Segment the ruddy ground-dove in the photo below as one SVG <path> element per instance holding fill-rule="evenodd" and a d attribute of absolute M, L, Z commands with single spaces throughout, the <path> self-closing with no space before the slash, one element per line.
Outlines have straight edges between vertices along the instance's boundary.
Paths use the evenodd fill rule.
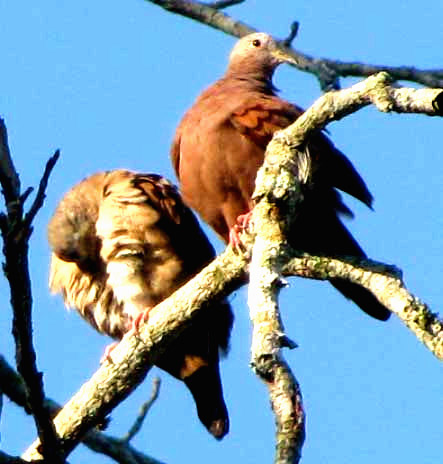
<path fill-rule="evenodd" d="M 275 69 L 282 62 L 292 60 L 268 34 L 255 33 L 244 37 L 237 43 L 231 53 L 228 67 L 224 76 L 202 93 L 180 122 L 171 149 L 172 162 L 179 180 L 184 201 L 191 207 L 228 243 L 231 228 L 237 227 L 237 218 L 249 212 L 254 207 L 251 198 L 254 188 L 257 171 L 263 162 L 265 150 L 275 131 L 285 128 L 302 114 L 302 109 L 278 97 L 271 80 Z M 319 131 L 310 136 L 305 148 L 306 153 L 310 159 L 312 170 L 309 186 L 303 193 L 304 199 L 288 237 L 291 245 L 296 249 L 313 254 L 320 254 L 332 256 L 343 255 L 366 257 L 365 253 L 340 220 L 339 214 L 353 216 L 336 189 L 340 189 L 371 207 L 372 197 L 365 183 L 352 164 L 333 144 L 323 132 Z M 380 320 L 387 320 L 390 313 L 371 293 L 359 286 L 341 279 L 334 279 L 330 282 L 345 296 L 353 301 L 368 314 Z"/>
<path fill-rule="evenodd" d="M 122 170 L 97 173 L 82 181 L 68 192 L 58 206 L 48 226 L 48 238 L 53 251 L 50 274 L 50 289 L 61 293 L 67 306 L 75 308 L 95 329 L 119 340 L 127 333 L 135 319 L 166 298 L 204 267 L 214 256 L 214 250 L 201 229 L 193 213 L 183 203 L 175 187 L 165 179 L 155 174 L 138 174 Z M 185 383 L 193 395 L 200 420 L 215 437 L 221 439 L 229 430 L 229 419 L 223 396 L 219 368 L 219 351 L 227 352 L 233 317 L 230 305 L 225 301 L 218 301 L 212 310 L 199 316 L 158 361 L 157 365 Z"/>

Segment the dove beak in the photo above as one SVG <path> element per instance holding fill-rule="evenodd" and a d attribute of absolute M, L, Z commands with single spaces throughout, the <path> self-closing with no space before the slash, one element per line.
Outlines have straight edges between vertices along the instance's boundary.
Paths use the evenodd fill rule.
<path fill-rule="evenodd" d="M 277 60 L 279 64 L 282 63 L 288 63 L 293 65 L 297 65 L 298 63 L 296 59 L 287 51 L 281 48 L 275 48 L 272 52 L 272 54 L 273 58 Z"/>

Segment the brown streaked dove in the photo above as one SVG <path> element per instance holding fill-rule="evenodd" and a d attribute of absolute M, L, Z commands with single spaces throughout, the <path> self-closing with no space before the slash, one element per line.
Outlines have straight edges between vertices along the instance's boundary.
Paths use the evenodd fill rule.
<path fill-rule="evenodd" d="M 265 149 L 275 131 L 285 128 L 302 114 L 302 109 L 278 97 L 272 82 L 273 72 L 278 65 L 292 59 L 278 48 L 273 38 L 263 33 L 254 33 L 239 40 L 231 53 L 228 68 L 224 76 L 202 93 L 180 122 L 171 149 L 172 162 L 179 180 L 184 201 L 192 208 L 228 243 L 231 231 L 237 227 L 237 218 L 250 212 L 253 206 L 251 198 L 254 189 L 256 173 L 263 162 Z M 352 212 L 343 202 L 337 188 L 355 197 L 370 207 L 372 203 L 372 197 L 365 183 L 352 164 L 321 131 L 311 134 L 305 150 L 312 166 L 312 172 L 309 184 L 303 193 L 304 201 L 288 237 L 291 245 L 296 249 L 310 253 L 332 256 L 346 255 L 360 257 L 367 257 L 364 252 L 339 218 L 339 213 L 352 216 Z M 387 320 L 391 314 L 371 293 L 359 286 L 341 279 L 332 279 L 332 285 L 369 315 L 381 320 Z"/>
<path fill-rule="evenodd" d="M 121 339 L 141 313 L 146 316 L 151 308 L 166 298 L 197 273 L 214 258 L 214 251 L 193 214 L 183 203 L 175 187 L 164 178 L 153 174 L 139 174 L 122 170 L 97 173 L 85 179 L 68 192 L 58 206 L 48 226 L 48 238 L 53 251 L 50 274 L 50 289 L 61 293 L 67 306 L 75 308 L 95 329 L 116 339 Z M 225 300 L 214 303 L 214 310 L 203 314 L 180 336 L 159 360 L 157 365 L 185 383 L 193 395 L 200 420 L 214 437 L 221 439 L 229 431 L 229 419 L 223 396 L 219 367 L 219 351 L 227 352 L 233 317 L 230 306 Z"/>

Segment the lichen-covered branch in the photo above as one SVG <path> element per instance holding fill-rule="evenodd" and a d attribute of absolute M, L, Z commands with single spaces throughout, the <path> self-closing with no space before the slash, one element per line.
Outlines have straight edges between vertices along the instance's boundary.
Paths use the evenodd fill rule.
<path fill-rule="evenodd" d="M 383 112 L 412 113 L 419 113 L 431 116 L 443 116 L 443 89 L 415 89 L 392 86 L 392 79 L 388 73 L 381 72 L 366 79 L 346 89 L 339 91 L 333 91 L 325 94 L 321 97 L 291 125 L 283 131 L 276 134 L 268 147 L 268 153 L 272 153 L 274 159 L 277 148 L 274 143 L 278 144 L 286 140 L 286 145 L 294 147 L 301 146 L 304 140 L 314 131 L 324 128 L 329 122 L 340 119 L 366 106 L 372 104 Z"/>
<path fill-rule="evenodd" d="M 271 203 L 264 199 L 254 208 L 253 219 L 257 231 L 252 249 L 248 302 L 253 328 L 251 365 L 256 374 L 262 379 L 268 388 L 271 404 L 275 415 L 276 429 L 276 454 L 274 462 L 278 464 L 299 463 L 305 436 L 305 419 L 300 388 L 298 383 L 282 355 L 281 347 L 296 347 L 285 335 L 278 307 L 278 293 L 283 284 L 281 276 L 281 269 L 283 262 L 281 258 L 284 254 L 284 237 L 278 216 L 278 212 Z"/>
<path fill-rule="evenodd" d="M 167 299 L 151 310 L 148 324 L 142 325 L 138 337 L 133 336 L 125 337 L 112 352 L 113 363 L 106 362 L 82 387 L 65 406 L 54 419 L 54 425 L 62 445 L 64 456 L 68 455 L 88 430 L 101 421 L 142 382 L 150 368 L 173 340 L 190 324 L 192 317 L 202 310 L 211 310 L 206 304 L 212 299 L 227 295 L 244 282 L 245 276 L 246 258 L 228 249 L 199 274 Z M 26 460 L 39 459 L 39 439 L 31 445 L 22 457 Z"/>
<path fill-rule="evenodd" d="M 276 211 L 283 203 L 290 218 L 297 212 L 296 205 L 301 199 L 300 183 L 306 182 L 309 177 L 309 165 L 306 161 L 307 154 L 304 149 L 304 142 L 313 131 L 322 129 L 330 122 L 341 118 L 369 104 L 373 104 L 381 111 L 395 111 L 401 113 L 421 113 L 434 116 L 441 115 L 443 89 L 413 89 L 393 87 L 389 75 L 385 73 L 379 73 L 347 89 L 328 93 L 319 98 L 308 110 L 286 129 L 277 133 L 268 146 L 264 163 L 258 174 L 254 196 L 259 205 L 261 201 L 272 201 Z M 364 271 L 360 274 L 353 272 L 344 264 L 338 267 L 339 260 L 312 257 L 304 259 L 304 266 L 298 274 L 311 277 L 318 274 L 327 279 L 338 277 L 348 279 L 361 279 L 357 282 L 366 287 L 387 307 L 397 314 L 417 336 L 437 357 L 442 358 L 443 342 L 442 323 L 428 308 L 407 292 L 397 273 L 390 268 L 389 279 L 377 269 L 371 269 L 374 273 Z M 319 267 L 319 262 L 330 264 L 324 268 Z M 263 222 L 258 229 L 266 227 Z M 279 215 L 281 222 L 286 220 Z M 387 270 L 385 265 L 383 272 Z"/>
<path fill-rule="evenodd" d="M 304 414 L 301 401 L 301 393 L 292 373 L 281 358 L 280 347 L 290 344 L 284 334 L 278 310 L 277 298 L 283 269 L 295 271 L 295 260 L 288 262 L 291 252 L 285 245 L 285 232 L 296 217 L 299 205 L 303 202 L 303 184 L 308 183 L 311 176 L 309 152 L 305 148 L 305 142 L 311 133 L 324 128 L 329 121 L 339 119 L 371 103 L 377 106 L 381 111 L 418 112 L 430 115 L 441 115 L 442 89 L 416 90 L 390 87 L 391 79 L 386 73 L 380 73 L 346 90 L 328 93 L 315 102 L 313 106 L 286 129 L 276 134 L 267 149 L 264 163 L 258 173 L 253 197 L 256 203 L 253 213 L 255 236 L 250 267 L 249 304 L 253 323 L 252 364 L 255 370 L 268 385 L 277 425 L 276 463 L 296 463 L 300 460 L 304 436 Z M 376 268 L 373 273 L 357 272 L 338 260 L 324 258 L 324 267 L 320 267 L 316 257 L 306 257 L 299 275 L 306 277 L 319 276 L 325 279 L 337 277 L 348 279 L 366 287 L 388 308 L 397 314 L 437 356 L 442 356 L 443 338 L 442 325 L 430 311 L 406 291 L 396 272 L 391 272 L 390 279 Z"/>
<path fill-rule="evenodd" d="M 372 292 L 382 304 L 396 314 L 427 348 L 439 359 L 443 361 L 443 321 L 438 319 L 437 314 L 431 312 L 427 305 L 422 302 L 408 291 L 403 283 L 401 273 L 397 268 L 368 260 L 362 260 L 355 258 L 346 260 L 312 256 L 290 258 L 282 270 L 285 275 L 296 275 L 321 280 L 330 279 L 337 276 L 345 278 L 366 288 Z"/>

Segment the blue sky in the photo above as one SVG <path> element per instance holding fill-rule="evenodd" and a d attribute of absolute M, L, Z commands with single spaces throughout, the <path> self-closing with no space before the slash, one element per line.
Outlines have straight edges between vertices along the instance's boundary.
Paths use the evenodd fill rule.
<path fill-rule="evenodd" d="M 82 319 L 64 309 L 61 299 L 47 294 L 49 248 L 46 241 L 46 224 L 63 192 L 87 175 L 100 170 L 121 167 L 162 174 L 174 180 L 168 148 L 177 122 L 199 92 L 223 73 L 234 38 L 139 0 L 43 1 L 0 2 L 0 114 L 7 123 L 11 150 L 24 187 L 37 184 L 47 158 L 60 147 L 62 156 L 52 176 L 45 205 L 35 223 L 30 256 L 34 299 L 34 335 L 47 395 L 63 404 L 95 371 L 108 339 L 95 333 Z M 443 373 L 440 364 L 395 317 L 385 324 L 370 319 L 326 284 L 291 278 L 291 288 L 282 292 L 281 307 L 287 333 L 300 347 L 284 354 L 301 384 L 307 416 L 307 437 L 303 453 L 303 464 L 393 462 L 431 464 L 441 461 L 443 397 Z M 443 158 L 441 154 L 442 119 L 413 115 L 387 115 L 368 108 L 329 126 L 334 143 L 348 155 L 366 180 L 376 200 L 374 213 L 349 200 L 357 215 L 349 227 L 372 258 L 402 267 L 408 288 L 438 311 L 443 301 L 443 213 Z M 284 38 L 293 19 L 302 23 L 295 47 L 315 56 L 423 68 L 440 68 L 443 30 L 434 24 L 443 15 L 443 3 L 430 1 L 425 8 L 413 0 L 405 0 L 400 4 L 378 0 L 363 4 L 351 0 L 333 3 L 319 0 L 266 2 L 249 0 L 228 12 L 259 29 Z M 157 370 L 163 381 L 160 396 L 133 446 L 166 462 L 272 462 L 274 446 L 273 421 L 265 388 L 249 370 L 250 327 L 244 289 L 231 296 L 236 315 L 231 354 L 223 364 L 223 382 L 231 420 L 231 432 L 220 444 L 210 437 L 198 421 L 191 398 L 183 385 Z M 6 401 L 0 422 L 1 450 L 18 455 L 36 437 L 33 425 L 20 409 Z M 274 79 L 283 97 L 306 107 L 321 94 L 315 78 L 283 65 Z M 114 411 L 108 433 L 119 436 L 129 428 L 141 403 L 150 395 L 152 373 L 133 395 Z M 0 279 L 0 352 L 13 362 L 8 289 Z M 80 447 L 69 458 L 70 463 L 109 461 Z M 217 238 L 207 230 L 218 251 L 224 248 Z M 352 85 L 357 79 L 345 79 L 342 86 Z"/>

